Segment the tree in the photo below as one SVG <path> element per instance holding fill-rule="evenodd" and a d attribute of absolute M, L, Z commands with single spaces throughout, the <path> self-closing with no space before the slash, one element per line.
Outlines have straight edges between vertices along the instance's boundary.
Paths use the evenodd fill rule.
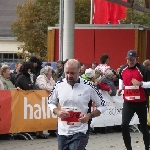
<path fill-rule="evenodd" d="M 131 8 L 127 8 L 127 17 L 124 21 L 123 19 L 123 23 L 128 24 L 132 23 L 133 24 L 138 24 L 146 26 L 150 26 L 150 15 L 149 13 L 141 12 L 137 10 Z M 138 0 L 140 1 L 135 1 L 135 4 L 145 7 L 145 5 L 144 1 Z"/>
<path fill-rule="evenodd" d="M 78 24 L 89 24 L 90 20 L 90 11 L 91 1 L 89 0 L 75 0 L 75 23 Z"/>
<path fill-rule="evenodd" d="M 50 1 L 46 0 L 42 0 L 32 1 L 28 0 L 24 3 L 26 4 L 18 4 L 17 9 L 18 18 L 14 21 L 11 28 L 13 33 L 17 36 L 17 40 L 24 43 L 24 44 L 18 48 L 23 50 L 22 54 L 21 54 L 23 58 L 25 57 L 27 53 L 26 52 L 32 53 L 36 53 L 43 59 L 44 59 L 46 55 L 47 45 L 47 29 L 48 25 L 53 25 L 58 22 L 58 0 L 55 0 L 55 7 L 53 7 L 54 5 L 54 1 L 52 0 Z"/>
<path fill-rule="evenodd" d="M 22 50 L 22 53 L 18 53 L 19 56 L 20 54 L 23 58 L 28 57 L 28 54 L 35 54 L 35 55 L 43 60 L 46 60 L 47 48 L 47 32 L 48 26 L 54 26 L 59 23 L 59 0 L 28 0 L 23 4 L 18 4 L 17 8 L 16 9 L 18 17 L 17 19 L 13 21 L 11 28 L 12 29 L 12 33 L 17 36 L 17 40 L 24 43 L 17 48 Z M 89 23 L 90 17 L 90 0 L 75 0 L 76 7 L 76 11 L 75 22 L 81 24 L 85 24 Z"/>

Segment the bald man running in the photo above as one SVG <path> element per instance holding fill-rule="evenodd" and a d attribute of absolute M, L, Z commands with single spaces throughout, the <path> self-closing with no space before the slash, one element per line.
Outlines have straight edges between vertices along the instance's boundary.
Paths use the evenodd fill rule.
<path fill-rule="evenodd" d="M 57 82 L 57 83 L 51 93 L 48 100 L 48 106 L 52 112 L 58 116 L 58 131 L 57 135 L 58 139 L 58 149 L 61 150 L 84 150 L 88 142 L 89 137 L 87 133 L 88 128 L 88 124 L 89 119 L 93 118 L 98 116 L 106 110 L 105 102 L 102 95 L 96 87 L 88 81 L 85 80 L 79 77 L 80 68 L 80 64 L 77 60 L 73 59 L 69 59 L 65 65 L 64 67 L 65 77 L 62 81 Z M 91 99 L 95 104 L 97 108 L 92 112 L 87 114 L 88 110 L 88 104 Z M 60 106 L 60 109 L 57 107 L 59 102 Z"/>

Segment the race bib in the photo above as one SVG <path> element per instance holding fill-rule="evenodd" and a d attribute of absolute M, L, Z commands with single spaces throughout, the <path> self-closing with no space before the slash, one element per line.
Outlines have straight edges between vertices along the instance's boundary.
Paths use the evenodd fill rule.
<path fill-rule="evenodd" d="M 125 98 L 128 100 L 134 100 L 137 99 L 135 100 L 140 99 L 140 93 L 139 86 L 125 86 L 124 93 Z"/>
<path fill-rule="evenodd" d="M 79 118 L 81 113 L 80 109 L 79 109 L 76 107 L 62 107 L 61 109 L 66 111 L 69 112 L 70 116 L 71 117 L 65 118 L 61 118 L 61 122 L 62 121 L 64 125 L 75 126 L 80 126 L 81 124 L 81 122 L 79 122 Z"/>

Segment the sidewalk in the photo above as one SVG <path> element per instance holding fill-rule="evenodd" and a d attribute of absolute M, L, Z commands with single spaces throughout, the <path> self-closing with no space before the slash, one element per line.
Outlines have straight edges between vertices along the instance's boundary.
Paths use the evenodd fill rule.
<path fill-rule="evenodd" d="M 35 139 L 34 137 L 34 141 L 18 140 L 9 140 L 3 141 L 5 140 L 0 140 L 0 150 L 58 150 L 57 145 L 57 138 L 55 137 L 49 137 L 49 139 Z M 86 149 L 89 150 L 125 150 L 125 148 L 122 137 L 121 133 L 120 132 L 118 133 L 100 134 L 92 135 L 90 136 L 88 145 L 87 145 Z M 135 132 L 136 133 L 131 133 L 132 143 L 133 150 L 145 150 L 144 147 L 144 145 L 142 135 L 141 133 Z"/>

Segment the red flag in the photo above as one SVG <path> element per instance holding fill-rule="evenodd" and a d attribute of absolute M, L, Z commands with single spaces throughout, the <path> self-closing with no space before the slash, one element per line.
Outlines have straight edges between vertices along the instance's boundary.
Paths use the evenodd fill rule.
<path fill-rule="evenodd" d="M 94 8 L 93 23 L 96 24 L 108 24 L 110 22 L 112 24 L 118 24 L 120 20 L 124 19 L 125 17 L 126 19 L 126 7 L 119 5 L 114 3 L 108 2 L 105 0 L 94 0 Z"/>

